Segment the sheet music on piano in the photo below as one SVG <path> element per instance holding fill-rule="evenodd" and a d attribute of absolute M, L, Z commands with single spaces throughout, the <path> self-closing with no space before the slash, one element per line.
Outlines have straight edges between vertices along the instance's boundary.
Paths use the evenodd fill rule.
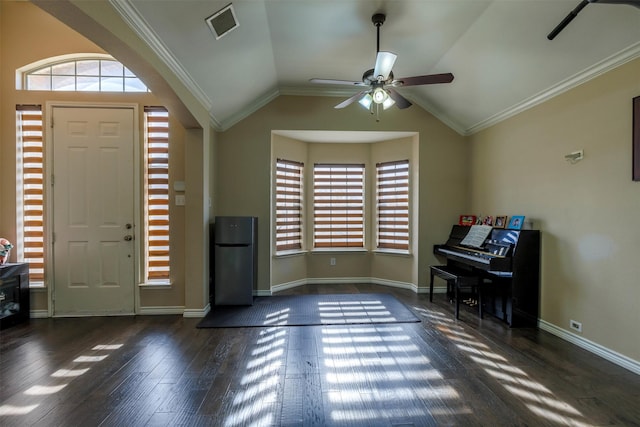
<path fill-rule="evenodd" d="M 465 237 L 461 242 L 462 245 L 480 248 L 483 246 L 485 241 L 491 232 L 492 230 L 492 226 L 486 225 L 472 225 L 469 231 Z"/>

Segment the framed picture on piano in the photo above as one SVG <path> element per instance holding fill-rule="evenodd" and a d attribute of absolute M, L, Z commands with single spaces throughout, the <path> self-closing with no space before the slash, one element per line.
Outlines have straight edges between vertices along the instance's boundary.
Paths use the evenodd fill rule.
<path fill-rule="evenodd" d="M 510 229 L 521 230 L 524 222 L 525 216 L 512 216 L 510 220 L 507 228 Z"/>
<path fill-rule="evenodd" d="M 460 215 L 459 220 L 459 225 L 464 226 L 471 226 L 476 224 L 477 216 L 475 215 Z"/>
<path fill-rule="evenodd" d="M 495 218 L 495 222 L 493 226 L 495 228 L 505 228 L 507 224 L 507 216 L 496 216 Z"/>

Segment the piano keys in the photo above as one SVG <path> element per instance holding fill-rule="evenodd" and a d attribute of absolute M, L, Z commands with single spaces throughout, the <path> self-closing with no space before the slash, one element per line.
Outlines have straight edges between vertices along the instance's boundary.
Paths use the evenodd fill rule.
<path fill-rule="evenodd" d="M 483 312 L 491 314 L 503 320 L 512 327 L 537 327 L 539 314 L 540 270 L 540 230 L 513 230 L 493 228 L 482 245 L 475 247 L 467 246 L 462 243 L 472 227 L 454 225 L 446 243 L 433 246 L 436 257 L 445 258 L 448 266 L 465 269 L 482 278 L 483 282 L 482 288 Z"/>

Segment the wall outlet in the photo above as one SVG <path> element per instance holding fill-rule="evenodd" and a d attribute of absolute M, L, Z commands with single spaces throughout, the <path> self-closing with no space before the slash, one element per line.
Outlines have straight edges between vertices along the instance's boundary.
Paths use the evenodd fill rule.
<path fill-rule="evenodd" d="M 335 266 L 336 264 L 336 258 L 332 257 L 331 259 L 330 257 L 330 264 L 331 266 Z"/>
<path fill-rule="evenodd" d="M 581 323 L 574 320 L 570 320 L 570 328 L 580 333 L 582 332 L 582 325 Z"/>

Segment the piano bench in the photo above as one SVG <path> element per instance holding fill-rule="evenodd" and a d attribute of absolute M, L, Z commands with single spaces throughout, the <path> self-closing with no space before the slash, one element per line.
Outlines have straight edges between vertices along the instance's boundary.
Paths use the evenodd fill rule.
<path fill-rule="evenodd" d="M 472 282 L 478 289 L 478 308 L 480 317 L 482 318 L 482 306 L 481 293 L 479 288 L 483 281 L 481 277 L 469 271 L 451 266 L 445 265 L 441 265 L 437 266 L 430 266 L 430 279 L 429 298 L 431 303 L 433 299 L 433 291 L 434 277 L 436 276 L 444 280 L 453 287 L 454 291 L 455 307 L 455 318 L 459 320 L 460 289 L 464 283 Z"/>

